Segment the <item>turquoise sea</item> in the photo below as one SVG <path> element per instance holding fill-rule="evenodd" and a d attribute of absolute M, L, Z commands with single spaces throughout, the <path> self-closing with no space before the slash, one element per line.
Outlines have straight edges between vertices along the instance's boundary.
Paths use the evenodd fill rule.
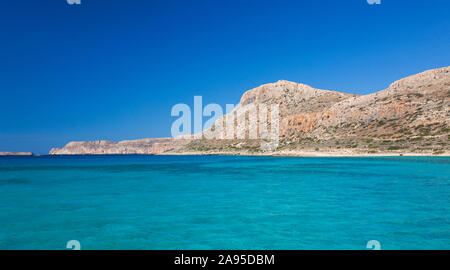
<path fill-rule="evenodd" d="M 68 240 L 79 240 L 82 249 L 361 249 L 365 249 L 369 240 L 379 240 L 382 249 L 450 249 L 450 158 L 438 157 L 336 158 L 239 157 L 234 156 L 43 156 L 39 157 L 0 157 L 0 249 L 65 249 Z"/>

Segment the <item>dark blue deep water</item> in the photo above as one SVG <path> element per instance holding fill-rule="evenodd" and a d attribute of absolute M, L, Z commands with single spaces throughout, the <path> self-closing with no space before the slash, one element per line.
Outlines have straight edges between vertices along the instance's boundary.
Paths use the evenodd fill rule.
<path fill-rule="evenodd" d="M 87 156 L 57 157 L 43 156 L 39 157 L 0 157 L 0 249 L 65 249 L 68 240 L 79 240 L 82 249 L 365 249 L 369 240 L 380 241 L 382 249 L 450 249 L 450 158 L 408 157 L 374 158 L 302 158 L 211 156 Z"/>

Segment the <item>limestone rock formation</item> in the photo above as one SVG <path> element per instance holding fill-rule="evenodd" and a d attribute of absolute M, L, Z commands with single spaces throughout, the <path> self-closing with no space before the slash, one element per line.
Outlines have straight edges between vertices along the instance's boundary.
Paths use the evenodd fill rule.
<path fill-rule="evenodd" d="M 170 138 L 157 138 L 153 139 L 145 139 L 116 142 L 108 141 L 91 141 L 71 142 L 62 148 L 53 148 L 50 152 L 51 155 L 71 155 L 90 154 L 94 155 L 117 154 L 160 154 L 169 151 L 173 151 L 177 150 L 186 143 L 184 140 L 174 140 Z"/>
<path fill-rule="evenodd" d="M 402 79 L 391 84 L 389 88 L 369 95 L 359 95 L 316 89 L 307 85 L 282 80 L 275 83 L 265 84 L 244 93 L 238 106 L 232 113 L 239 114 L 247 105 L 272 104 L 279 104 L 280 128 L 280 145 L 274 152 L 311 150 L 316 152 L 325 151 L 350 151 L 354 153 L 394 153 L 398 152 L 440 154 L 449 152 L 450 128 L 450 66 L 438 69 L 431 70 Z M 50 154 L 133 154 L 224 153 L 250 154 L 260 152 L 259 144 L 249 139 L 216 140 L 194 139 L 184 135 L 183 139 L 148 139 L 115 143 L 107 141 L 81 142 L 73 142 L 60 149 L 56 148 L 51 150 Z M 209 130 L 214 130 L 217 125 L 226 125 L 226 115 L 216 121 L 215 125 Z M 238 130 L 245 128 L 236 124 Z"/>

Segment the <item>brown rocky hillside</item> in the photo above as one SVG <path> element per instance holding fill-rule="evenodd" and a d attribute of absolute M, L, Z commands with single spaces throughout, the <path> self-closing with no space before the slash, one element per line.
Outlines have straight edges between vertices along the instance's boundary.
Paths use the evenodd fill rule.
<path fill-rule="evenodd" d="M 316 89 L 306 85 L 287 81 L 279 81 L 275 83 L 267 84 L 245 92 L 236 111 L 237 112 L 247 104 L 279 104 L 280 116 L 280 144 L 273 154 L 312 152 L 321 153 L 374 154 L 429 154 L 433 155 L 448 154 L 450 135 L 450 66 L 428 71 L 399 80 L 386 89 L 370 95 L 357 95 L 325 90 Z M 149 142 L 140 140 L 136 149 L 136 141 L 121 142 L 119 149 L 116 142 L 95 148 L 89 147 L 93 142 L 70 143 L 64 148 L 51 150 L 50 154 L 72 154 L 127 153 L 184 154 L 188 153 L 203 154 L 257 154 L 262 152 L 259 146 L 258 140 L 186 140 L 158 139 L 164 141 L 156 141 L 151 138 Z"/>

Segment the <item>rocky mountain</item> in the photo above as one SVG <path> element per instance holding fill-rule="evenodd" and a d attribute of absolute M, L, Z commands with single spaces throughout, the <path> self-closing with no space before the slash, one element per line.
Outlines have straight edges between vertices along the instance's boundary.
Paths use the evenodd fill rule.
<path fill-rule="evenodd" d="M 378 154 L 383 155 L 399 153 L 408 154 L 441 154 L 448 155 L 450 135 L 450 66 L 428 71 L 402 79 L 391 84 L 389 88 L 373 94 L 359 95 L 316 89 L 304 84 L 284 81 L 263 85 L 244 93 L 238 106 L 232 113 L 239 114 L 247 105 L 278 104 L 280 120 L 279 129 L 280 140 L 277 150 L 266 153 L 259 148 L 259 139 L 214 139 L 148 139 L 115 143 L 102 141 L 98 142 L 73 142 L 60 149 L 52 149 L 50 154 L 187 154 L 294 154 L 311 153 L 361 155 L 369 154 L 373 155 Z M 217 121 L 215 125 L 226 125 L 227 115 Z M 238 130 L 244 127 L 235 124 Z M 210 130 L 216 130 L 214 125 Z"/>

